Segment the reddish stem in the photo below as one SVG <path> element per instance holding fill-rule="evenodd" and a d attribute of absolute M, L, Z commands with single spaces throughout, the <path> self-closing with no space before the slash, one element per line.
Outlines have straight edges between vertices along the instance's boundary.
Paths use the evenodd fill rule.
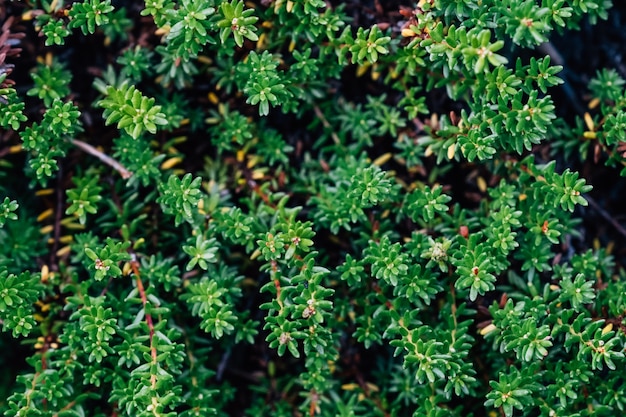
<path fill-rule="evenodd" d="M 133 273 L 135 276 L 137 286 L 141 301 L 145 310 L 148 301 L 139 270 L 139 264 L 134 253 L 131 254 L 132 259 L 131 259 L 130 263 Z M 149 330 L 149 340 L 150 346 L 151 356 L 153 363 L 157 363 L 157 352 L 156 348 L 153 343 L 154 331 L 154 327 L 153 320 L 151 314 L 146 312 L 145 314 L 146 322 L 148 326 Z M 151 378 L 151 384 L 154 389 L 156 386 L 156 375 L 152 373 Z"/>

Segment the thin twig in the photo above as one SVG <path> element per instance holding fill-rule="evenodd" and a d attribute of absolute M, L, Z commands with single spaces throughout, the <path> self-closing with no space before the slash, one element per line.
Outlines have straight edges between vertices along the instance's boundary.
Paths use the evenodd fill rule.
<path fill-rule="evenodd" d="M 57 261 L 57 253 L 59 246 L 61 234 L 61 222 L 63 213 L 64 199 L 64 191 L 61 185 L 63 174 L 63 163 L 58 164 L 59 169 L 57 174 L 56 195 L 56 203 L 54 215 L 53 243 L 50 255 L 50 266 L 55 265 Z"/>
<path fill-rule="evenodd" d="M 626 229 L 606 211 L 592 198 L 589 196 L 585 196 L 586 199 L 596 211 L 616 229 L 622 236 L 626 237 Z"/>
<path fill-rule="evenodd" d="M 556 65 L 564 66 L 565 64 L 564 60 L 561 54 L 551 42 L 546 42 L 538 45 L 537 49 L 541 52 L 546 54 L 550 56 L 552 63 Z"/>
<path fill-rule="evenodd" d="M 128 171 L 124 166 L 114 159 L 107 155 L 101 152 L 92 146 L 80 140 L 72 139 L 71 142 L 86 152 L 96 157 L 106 164 L 110 166 L 117 171 L 118 171 L 122 178 L 127 179 L 132 176 L 132 172 Z"/>
<path fill-rule="evenodd" d="M 313 108 L 316 115 L 321 121 L 324 127 L 328 129 L 328 128 L 332 128 L 332 127 L 328 121 L 319 107 L 320 106 L 314 105 Z M 335 131 L 331 132 L 331 136 L 335 144 L 340 144 L 340 140 Z"/>
<path fill-rule="evenodd" d="M 157 348 L 154 341 L 155 333 L 155 328 L 153 319 L 151 313 L 147 312 L 147 305 L 148 303 L 147 296 L 141 277 L 139 269 L 139 264 L 135 252 L 130 252 L 131 258 L 130 265 L 135 278 L 138 291 L 145 313 L 145 319 L 149 332 L 149 340 L 151 357 L 153 365 L 156 365 L 158 361 L 157 354 Z M 152 390 L 156 388 L 157 380 L 157 374 L 151 372 L 150 378 Z"/>
<path fill-rule="evenodd" d="M 224 352 L 224 353 L 218 365 L 216 375 L 216 380 L 217 382 L 221 382 L 223 375 L 226 370 L 232 351 L 233 350 L 229 349 Z"/>
<path fill-rule="evenodd" d="M 561 54 L 551 42 L 546 42 L 536 47 L 539 51 L 550 56 L 552 63 L 562 66 L 563 70 L 560 76 L 564 83 L 560 86 L 574 108 L 576 112 L 582 115 L 586 112 L 585 108 L 581 103 L 572 86 L 568 79 L 568 69 L 566 66 L 564 58 Z"/>

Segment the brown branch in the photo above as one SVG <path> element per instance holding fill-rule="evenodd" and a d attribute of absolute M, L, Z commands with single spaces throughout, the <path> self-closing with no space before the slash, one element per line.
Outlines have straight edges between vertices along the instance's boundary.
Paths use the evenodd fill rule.
<path fill-rule="evenodd" d="M 325 128 L 332 128 L 332 127 L 319 107 L 320 106 L 314 105 L 313 108 L 316 115 L 320 120 Z M 331 137 L 335 143 L 336 144 L 340 144 L 340 140 L 335 131 L 331 132 Z"/>
<path fill-rule="evenodd" d="M 605 210 L 590 196 L 585 196 L 585 198 L 596 211 L 615 228 L 615 230 L 619 232 L 622 236 L 626 237 L 626 229 L 616 220 Z"/>
<path fill-rule="evenodd" d="M 131 258 L 130 265 L 136 280 L 137 288 L 145 311 L 148 302 L 145 289 L 142 282 L 139 270 L 139 263 L 137 260 L 136 254 L 131 252 Z M 149 341 L 152 363 L 157 364 L 157 351 L 154 345 L 154 324 L 153 319 L 150 313 L 145 312 L 146 323 L 149 329 Z M 150 380 L 152 388 L 155 389 L 157 381 L 156 374 L 151 374 Z"/>
<path fill-rule="evenodd" d="M 551 42 L 546 42 L 540 45 L 536 48 L 542 53 L 544 53 L 549 56 L 552 62 L 556 65 L 562 66 L 565 69 L 561 75 L 563 82 L 560 87 L 569 99 L 571 104 L 577 112 L 581 115 L 585 113 L 585 108 L 581 103 L 572 86 L 567 79 L 567 70 L 565 61 L 562 55 Z"/>
<path fill-rule="evenodd" d="M 67 404 L 52 416 L 54 417 L 58 417 L 60 413 L 65 411 L 69 410 L 76 405 L 76 401 L 74 400 Z"/>
<path fill-rule="evenodd" d="M 57 174 L 56 199 L 56 204 L 54 216 L 53 242 L 50 257 L 50 265 L 56 265 L 57 261 L 57 253 L 59 246 L 61 234 L 61 222 L 63 213 L 64 199 L 64 191 L 61 185 L 63 170 L 63 164 L 59 164 L 59 170 Z"/>
<path fill-rule="evenodd" d="M 88 153 L 96 157 L 106 164 L 110 166 L 114 169 L 119 172 L 123 179 L 127 179 L 132 176 L 132 172 L 128 171 L 125 167 L 116 160 L 98 150 L 94 147 L 80 140 L 72 139 L 71 142 L 78 147 Z"/>
<path fill-rule="evenodd" d="M 7 57 L 18 57 L 22 49 L 15 46 L 19 44 L 21 38 L 25 37 L 25 33 L 11 33 L 10 28 L 15 18 L 11 15 L 2 25 L 0 28 L 0 75 L 5 74 L 8 76 L 13 70 L 14 66 L 13 64 L 4 63 Z M 14 85 L 14 81 L 8 78 L 7 78 L 0 84 L 0 88 Z"/>

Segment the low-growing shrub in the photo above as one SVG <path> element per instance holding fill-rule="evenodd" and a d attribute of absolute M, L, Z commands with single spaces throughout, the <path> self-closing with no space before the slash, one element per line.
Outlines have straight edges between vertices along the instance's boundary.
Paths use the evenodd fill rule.
<path fill-rule="evenodd" d="M 626 174 L 626 84 L 618 69 L 600 68 L 585 92 L 573 91 L 566 62 L 549 39 L 604 23 L 612 11 L 609 0 L 440 1 L 207 0 L 45 1 L 1 2 L 0 65 L 0 302 L 2 369 L 0 408 L 8 416 L 468 416 L 472 415 L 615 416 L 624 413 L 625 274 L 606 237 L 583 220 L 591 186 L 578 168 L 606 165 Z M 559 87 L 566 93 L 562 110 L 551 95 Z"/>

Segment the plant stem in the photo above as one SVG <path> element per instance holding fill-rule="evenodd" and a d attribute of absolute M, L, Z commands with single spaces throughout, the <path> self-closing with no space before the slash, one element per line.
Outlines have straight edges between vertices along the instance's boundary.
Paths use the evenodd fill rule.
<path fill-rule="evenodd" d="M 80 140 L 72 139 L 71 141 L 72 143 L 86 152 L 96 157 L 106 164 L 110 166 L 117 171 L 118 171 L 122 178 L 127 179 L 131 177 L 132 173 L 125 168 L 124 166 L 114 159 L 98 150 L 94 147 Z"/>

